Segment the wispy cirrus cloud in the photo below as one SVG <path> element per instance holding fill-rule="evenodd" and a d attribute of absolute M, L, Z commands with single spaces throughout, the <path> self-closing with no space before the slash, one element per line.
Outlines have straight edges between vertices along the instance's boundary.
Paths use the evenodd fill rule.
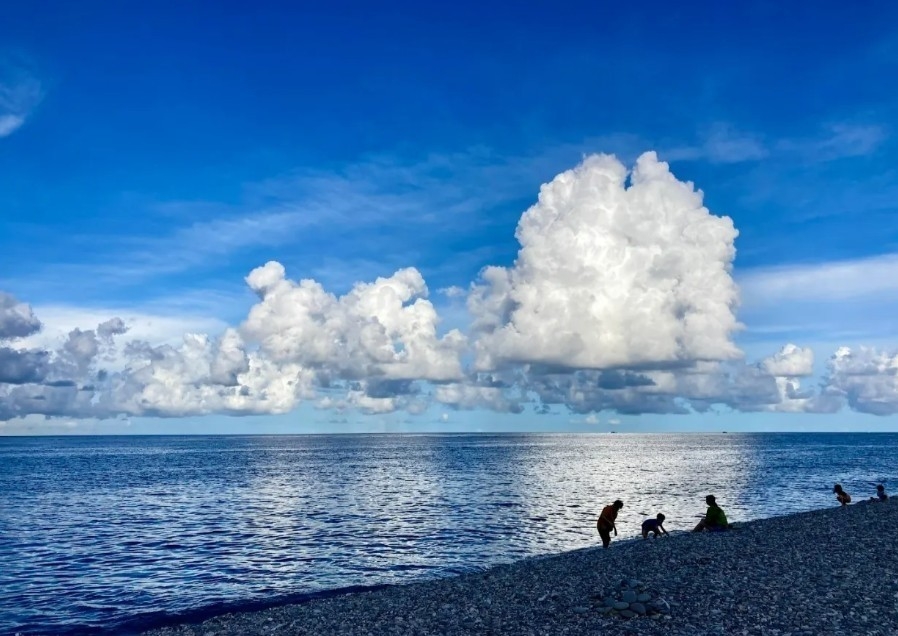
<path fill-rule="evenodd" d="M 737 276 L 744 300 L 748 302 L 756 302 L 762 299 L 768 302 L 787 300 L 845 301 L 867 296 L 898 299 L 898 254 L 892 253 L 857 259 L 850 259 L 818 263 L 756 268 Z"/>
<path fill-rule="evenodd" d="M 9 136 L 23 126 L 27 119 L 42 99 L 44 92 L 41 82 L 33 72 L 23 62 L 7 57 L 0 56 L 0 139 Z"/>
<path fill-rule="evenodd" d="M 857 342 L 861 343 L 886 342 L 898 335 L 898 325 L 893 318 L 898 308 L 898 252 L 861 258 L 754 268 L 736 272 L 742 302 L 740 316 L 748 327 L 746 338 L 764 341 L 797 338 L 819 342 Z"/>
<path fill-rule="evenodd" d="M 371 262 L 375 257 L 391 263 L 390 249 L 403 250 L 403 258 L 429 240 L 445 241 L 447 236 L 482 232 L 503 220 L 491 210 L 512 203 L 506 222 L 512 226 L 522 198 L 531 199 L 540 184 L 552 175 L 558 166 L 577 159 L 583 150 L 574 146 L 562 146 L 549 153 L 526 156 L 499 156 L 485 148 L 472 148 L 459 153 L 433 154 L 411 161 L 389 156 L 372 156 L 332 171 L 301 169 L 246 186 L 244 200 L 234 206 L 205 201 L 160 203 L 158 213 L 166 222 L 167 231 L 149 233 L 137 227 L 132 234 L 114 236 L 86 234 L 67 238 L 80 261 L 61 263 L 36 263 L 28 275 L 52 285 L 61 264 L 73 275 L 98 286 L 123 287 L 188 271 L 193 275 L 216 269 L 239 257 L 262 253 L 266 260 L 273 250 L 283 249 L 282 258 L 290 260 L 287 247 L 299 241 L 316 247 L 310 274 L 331 256 L 329 250 L 341 245 L 350 247 L 358 262 Z M 372 248 L 372 231 L 380 237 L 376 250 Z M 23 287 L 0 279 L 10 288 Z M 155 208 L 151 205 L 145 214 L 152 216 Z M 264 262 L 258 259 L 242 267 Z"/>
<path fill-rule="evenodd" d="M 700 137 L 700 141 L 694 145 L 675 147 L 662 154 L 671 160 L 707 160 L 713 163 L 727 164 L 761 160 L 768 156 L 769 151 L 760 135 L 740 131 L 732 124 L 718 122 L 709 127 Z"/>
<path fill-rule="evenodd" d="M 759 133 L 742 130 L 730 123 L 718 122 L 706 128 L 699 136 L 696 143 L 671 148 L 662 154 L 670 160 L 703 160 L 718 164 L 757 162 L 768 158 L 792 161 L 798 159 L 807 163 L 821 163 L 842 159 L 869 155 L 877 151 L 890 135 L 886 126 L 875 124 L 836 123 L 825 125 L 816 135 L 771 139 Z"/>
<path fill-rule="evenodd" d="M 611 149 L 624 159 L 651 145 L 637 135 L 619 134 L 556 146 L 530 154 L 502 155 L 482 146 L 458 152 L 434 153 L 410 160 L 391 155 L 369 156 L 334 170 L 300 169 L 245 186 L 243 200 L 236 204 L 201 201 L 164 202 L 147 206 L 145 211 L 128 210 L 131 217 L 162 219 L 148 228 L 135 226 L 131 234 L 67 236 L 77 260 L 61 263 L 37 262 L 24 268 L 31 281 L 0 280 L 10 290 L 59 286 L 58 268 L 64 266 L 67 272 L 93 286 L 100 297 L 112 289 L 124 289 L 186 275 L 197 280 L 214 276 L 232 281 L 231 272 L 249 269 L 270 258 L 280 259 L 305 276 L 328 278 L 331 285 L 345 289 L 359 278 L 349 266 L 340 268 L 354 278 L 339 281 L 321 271 L 329 262 L 351 260 L 365 270 L 387 275 L 398 263 L 415 263 L 432 276 L 450 260 L 436 256 L 447 251 L 447 245 L 465 245 L 464 251 L 454 250 L 451 263 L 481 259 L 467 268 L 472 271 L 504 254 L 488 253 L 498 246 L 483 243 L 495 229 L 502 236 L 512 229 L 518 211 L 532 204 L 538 187 L 558 171 L 597 147 Z M 816 138 L 774 141 L 724 122 L 706 127 L 694 145 L 672 143 L 659 153 L 662 159 L 706 161 L 722 165 L 756 161 L 759 167 L 805 153 L 827 157 L 875 150 L 887 137 L 884 127 L 837 125 Z M 438 284 L 457 284 L 465 280 L 438 280 Z M 299 242 L 306 247 L 301 251 L 290 249 Z M 419 260 L 417 254 L 426 254 L 430 264 Z"/>
<path fill-rule="evenodd" d="M 869 155 L 876 151 L 888 137 L 888 131 L 884 126 L 873 124 L 836 123 L 827 126 L 824 132 L 819 135 L 810 137 L 778 140 L 774 148 L 779 152 L 798 155 L 807 161 L 822 162 Z"/>

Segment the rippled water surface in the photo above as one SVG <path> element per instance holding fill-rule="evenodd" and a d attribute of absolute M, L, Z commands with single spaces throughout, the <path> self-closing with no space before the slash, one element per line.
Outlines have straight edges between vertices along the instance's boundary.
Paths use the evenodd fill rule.
<path fill-rule="evenodd" d="M 616 497 L 626 502 L 618 521 L 619 540 L 636 534 L 642 518 L 665 511 L 668 530 L 689 529 L 704 509 L 703 495 L 713 492 L 732 522 L 833 505 L 832 483 L 839 480 L 856 499 L 872 496 L 876 482 L 898 491 L 898 434 L 615 435 L 454 435 L 360 435 L 320 436 L 0 438 L 0 633 L 128 632 L 180 616 L 297 598 L 314 592 L 448 575 L 530 556 L 594 545 L 596 512 Z"/>

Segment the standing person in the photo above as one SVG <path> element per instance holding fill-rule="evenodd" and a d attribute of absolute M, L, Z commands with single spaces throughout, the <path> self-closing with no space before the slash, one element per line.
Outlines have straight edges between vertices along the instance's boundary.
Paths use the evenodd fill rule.
<path fill-rule="evenodd" d="M 836 495 L 837 500 L 843 507 L 848 505 L 851 501 L 851 497 L 848 493 L 844 491 L 841 485 L 837 483 L 833 486 L 833 491 Z"/>
<path fill-rule="evenodd" d="M 704 530 L 715 531 L 725 530 L 729 527 L 727 518 L 723 510 L 718 506 L 714 495 L 708 495 L 705 500 L 708 506 L 705 517 L 700 521 L 694 529 L 694 532 L 699 532 Z"/>
<path fill-rule="evenodd" d="M 663 527 L 662 525 L 666 518 L 663 513 L 658 513 L 656 517 L 647 519 L 642 523 L 642 534 L 644 541 L 650 532 L 657 538 L 663 535 L 669 534 Z"/>
<path fill-rule="evenodd" d="M 604 507 L 597 521 L 597 530 L 601 537 L 604 548 L 608 548 L 611 540 L 611 531 L 613 530 L 615 536 L 617 536 L 616 524 L 616 520 L 618 512 L 623 506 L 622 500 L 615 500 L 612 504 Z"/>
<path fill-rule="evenodd" d="M 884 484 L 880 484 L 876 486 L 877 493 L 877 497 L 869 499 L 872 501 L 879 502 L 883 502 L 888 501 L 889 497 L 886 493 L 884 489 Z"/>

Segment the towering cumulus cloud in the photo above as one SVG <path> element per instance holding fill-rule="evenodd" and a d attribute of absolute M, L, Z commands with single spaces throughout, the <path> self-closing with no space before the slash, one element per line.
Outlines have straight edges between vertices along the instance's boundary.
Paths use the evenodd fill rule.
<path fill-rule="evenodd" d="M 51 350 L 29 347 L 42 324 L 30 306 L 0 291 L 0 421 L 31 415 L 104 418 L 122 415 L 171 417 L 217 413 L 235 415 L 289 412 L 305 400 L 320 408 L 384 413 L 401 409 L 417 415 L 435 404 L 442 408 L 544 413 L 559 409 L 583 414 L 609 410 L 625 413 L 691 413 L 722 407 L 741 411 L 832 412 L 847 407 L 877 415 L 898 413 L 898 355 L 871 349 L 839 349 L 830 359 L 818 389 L 801 387 L 814 373 L 814 351 L 790 343 L 758 362 L 747 362 L 732 340 L 737 330 L 738 291 L 731 275 L 737 233 L 730 219 L 710 213 L 693 184 L 679 181 L 653 153 L 645 153 L 630 171 L 613 156 L 594 155 L 542 187 L 537 203 L 522 215 L 515 234 L 521 247 L 513 265 L 487 267 L 469 288 L 467 303 L 471 321 L 468 332 L 439 330 L 440 318 L 419 270 L 403 268 L 389 276 L 358 284 L 340 297 L 312 279 L 292 280 L 279 262 L 268 262 L 247 274 L 246 283 L 258 298 L 243 321 L 216 335 L 188 332 L 177 345 L 126 339 L 127 324 L 115 317 L 92 328 L 73 328 Z"/>
<path fill-rule="evenodd" d="M 521 217 L 516 236 L 522 245 L 513 268 L 487 267 L 469 299 L 469 308 L 475 319 L 477 369 L 488 370 L 523 363 L 570 369 L 652 368 L 687 365 L 698 360 L 726 360 L 740 356 L 730 337 L 738 325 L 734 313 L 738 292 L 730 273 L 737 233 L 730 218 L 713 216 L 702 204 L 702 195 L 688 183 L 678 181 L 653 152 L 642 155 L 631 173 L 612 155 L 591 156 L 576 168 L 561 174 L 541 189 L 538 202 Z"/>

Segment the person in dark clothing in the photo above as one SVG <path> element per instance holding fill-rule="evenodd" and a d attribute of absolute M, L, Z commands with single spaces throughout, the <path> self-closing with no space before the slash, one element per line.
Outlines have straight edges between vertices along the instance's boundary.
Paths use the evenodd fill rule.
<path fill-rule="evenodd" d="M 621 500 L 615 500 L 612 504 L 604 507 L 597 521 L 597 530 L 601 537 L 604 548 L 608 548 L 611 540 L 611 530 L 617 537 L 616 522 L 618 511 L 624 506 Z"/>
<path fill-rule="evenodd" d="M 659 513 L 655 518 L 646 519 L 642 524 L 642 535 L 644 540 L 647 539 L 649 533 L 653 533 L 656 538 L 659 538 L 660 536 L 669 534 L 663 527 L 663 523 L 666 518 L 663 513 Z"/>
<path fill-rule="evenodd" d="M 850 495 L 846 492 L 845 492 L 840 484 L 835 484 L 833 490 L 836 495 L 837 500 L 843 507 L 848 505 L 851 501 Z"/>
<path fill-rule="evenodd" d="M 886 493 L 884 489 L 884 484 L 878 484 L 876 490 L 877 488 L 877 496 L 869 499 L 870 501 L 879 502 L 883 502 L 888 501 L 889 497 Z"/>

